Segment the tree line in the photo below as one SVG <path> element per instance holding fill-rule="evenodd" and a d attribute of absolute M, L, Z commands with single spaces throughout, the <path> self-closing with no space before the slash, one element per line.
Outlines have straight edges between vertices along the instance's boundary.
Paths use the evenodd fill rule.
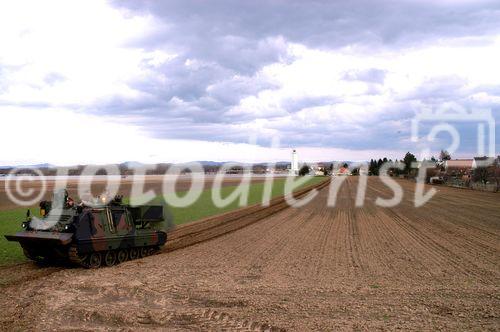
<path fill-rule="evenodd" d="M 412 164 L 417 161 L 416 156 L 408 151 L 402 160 L 393 160 L 386 157 L 376 160 L 371 158 L 368 169 L 369 175 L 373 175 L 377 176 L 380 175 L 380 171 L 383 165 L 387 163 L 393 164 L 395 167 L 389 167 L 388 171 L 390 174 L 398 176 L 399 175 L 411 175 L 413 167 Z M 397 166 L 402 165 L 399 167 Z"/>

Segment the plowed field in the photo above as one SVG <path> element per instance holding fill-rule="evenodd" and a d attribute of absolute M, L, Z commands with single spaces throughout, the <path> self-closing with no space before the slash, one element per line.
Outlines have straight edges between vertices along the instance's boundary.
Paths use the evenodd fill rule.
<path fill-rule="evenodd" d="M 355 207 L 357 178 L 348 178 L 339 191 L 337 207 L 327 207 L 328 187 L 323 188 L 309 204 L 300 208 L 285 208 L 278 203 L 270 208 L 203 221 L 176 231 L 197 234 L 192 243 L 176 246 L 174 240 L 161 254 L 99 270 L 38 268 L 30 264 L 0 270 L 0 278 L 11 278 L 12 274 L 22 276 L 4 284 L 0 301 L 0 328 L 7 330 L 23 329 L 134 330 L 248 330 L 283 329 L 300 331 L 345 329 L 352 330 L 396 329 L 427 330 L 496 330 L 500 329 L 500 195 L 441 187 L 437 196 L 421 209 L 413 207 L 414 183 L 401 181 L 405 195 L 402 204 L 392 208 L 380 208 L 373 203 L 378 196 L 390 197 L 393 193 L 376 178 L 370 179 L 366 203 L 362 208 Z M 216 237 L 202 235 L 215 229 L 221 230 Z"/>

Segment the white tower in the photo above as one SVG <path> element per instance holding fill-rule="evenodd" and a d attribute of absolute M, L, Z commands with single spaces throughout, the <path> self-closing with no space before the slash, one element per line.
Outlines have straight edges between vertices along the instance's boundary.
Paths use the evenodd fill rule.
<path fill-rule="evenodd" d="M 298 156 L 296 150 L 294 149 L 292 153 L 291 171 L 291 175 L 295 175 L 295 176 L 299 174 L 299 169 Z"/>

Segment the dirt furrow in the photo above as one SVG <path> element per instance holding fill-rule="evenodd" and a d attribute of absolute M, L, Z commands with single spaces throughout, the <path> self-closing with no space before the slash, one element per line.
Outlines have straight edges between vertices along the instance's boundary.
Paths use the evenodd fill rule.
<path fill-rule="evenodd" d="M 432 202 L 420 209 L 414 207 L 411 182 L 400 181 L 405 193 L 402 204 L 392 208 L 382 208 L 373 204 L 378 195 L 390 196 L 391 192 L 380 180 L 370 178 L 366 204 L 362 207 L 354 206 L 358 178 L 348 178 L 340 190 L 336 208 L 327 206 L 328 188 L 323 188 L 314 200 L 300 208 L 281 208 L 266 216 L 256 211 L 240 215 L 224 216 L 203 226 L 208 234 L 198 233 L 192 245 L 110 268 L 96 270 L 68 269 L 18 285 L 3 287 L 4 295 L 0 300 L 0 329 L 9 330 L 99 330 L 218 330 L 283 329 L 296 331 L 317 330 L 498 330 L 500 326 L 500 266 L 494 262 L 500 253 L 494 241 L 500 242 L 500 221 L 486 215 L 476 224 L 464 210 L 474 210 L 483 198 L 488 210 L 500 214 L 500 207 L 491 196 L 476 192 L 441 190 Z M 455 204 L 453 215 L 448 215 L 448 209 L 438 209 L 449 200 Z M 186 242 L 189 238 L 185 229 L 181 234 Z M 241 228 L 230 223 L 246 224 Z"/>

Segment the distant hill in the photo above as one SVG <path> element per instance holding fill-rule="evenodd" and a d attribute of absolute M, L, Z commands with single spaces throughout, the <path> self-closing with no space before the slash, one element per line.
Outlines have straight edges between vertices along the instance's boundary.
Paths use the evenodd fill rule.
<path fill-rule="evenodd" d="M 223 162 L 209 161 L 197 161 L 195 162 L 199 163 L 204 166 L 220 166 L 227 162 Z"/>
<path fill-rule="evenodd" d="M 0 169 L 4 169 L 21 168 L 53 168 L 57 167 L 57 166 L 47 163 L 43 163 L 41 164 L 27 165 L 9 166 L 0 166 Z"/>
<path fill-rule="evenodd" d="M 120 166 L 130 168 L 136 168 L 145 166 L 147 164 L 140 163 L 142 162 L 132 161 L 127 161 L 120 164 L 118 165 Z"/>

